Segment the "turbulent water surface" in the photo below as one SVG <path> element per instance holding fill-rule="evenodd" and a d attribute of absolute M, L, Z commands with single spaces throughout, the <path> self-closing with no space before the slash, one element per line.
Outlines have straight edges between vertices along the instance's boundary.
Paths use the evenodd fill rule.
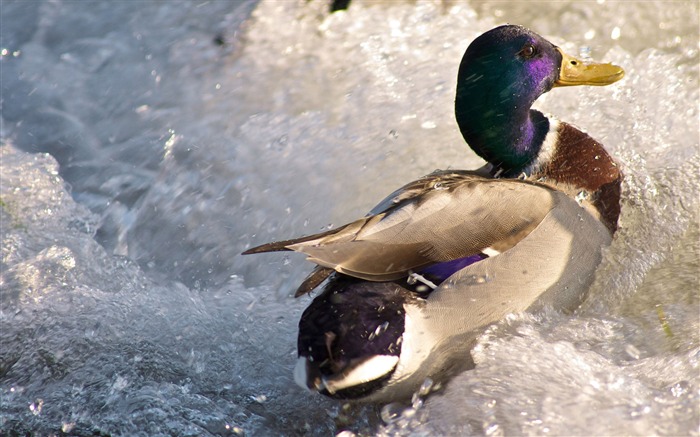
<path fill-rule="evenodd" d="M 698 2 L 638 2 L 354 1 L 348 10 L 331 14 L 323 1 L 96 2 L 64 1 L 2 1 L 1 6 L 2 125 L 0 211 L 2 241 L 0 335 L 0 434 L 139 435 L 331 435 L 345 430 L 362 434 L 700 435 L 700 367 L 698 81 Z M 620 231 L 603 259 L 587 302 L 574 314 L 516 315 L 485 331 L 473 353 L 477 367 L 409 405 L 347 407 L 300 390 L 290 377 L 296 358 L 296 323 L 309 299 L 292 299 L 289 295 L 310 267 L 300 257 L 279 255 L 243 257 L 238 254 L 252 244 L 314 232 L 361 216 L 394 188 L 438 168 L 474 168 L 482 164 L 462 141 L 452 114 L 457 66 L 468 43 L 479 34 L 505 21 L 526 25 L 572 53 L 625 66 L 627 78 L 609 87 L 556 89 L 539 100 L 536 106 L 586 130 L 618 158 L 626 174 Z"/>

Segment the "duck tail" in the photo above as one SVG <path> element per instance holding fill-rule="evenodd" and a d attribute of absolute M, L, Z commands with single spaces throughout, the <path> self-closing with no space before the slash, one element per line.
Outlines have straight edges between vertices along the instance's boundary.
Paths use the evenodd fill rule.
<path fill-rule="evenodd" d="M 293 251 L 288 247 L 290 246 L 325 237 L 329 235 L 333 235 L 349 226 L 345 225 L 338 228 L 315 234 L 297 238 L 275 242 L 266 243 L 249 249 L 243 252 L 242 255 L 246 255 L 269 252 L 282 251 Z"/>
<path fill-rule="evenodd" d="M 260 253 L 280 251 L 290 251 L 291 249 L 287 248 L 288 245 L 293 244 L 297 240 L 283 240 L 285 241 L 272 242 L 261 245 L 254 247 L 242 252 L 242 255 L 246 255 Z"/>

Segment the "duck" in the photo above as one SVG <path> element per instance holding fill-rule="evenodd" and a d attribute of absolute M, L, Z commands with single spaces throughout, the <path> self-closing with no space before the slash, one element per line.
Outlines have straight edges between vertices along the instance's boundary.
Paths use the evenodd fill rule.
<path fill-rule="evenodd" d="M 477 170 L 439 170 L 407 184 L 388 195 L 364 217 L 322 233 L 263 244 L 244 251 L 244 255 L 278 251 L 298 251 L 316 266 L 295 292 L 295 298 L 322 289 L 300 316 L 294 379 L 302 388 L 339 400 L 355 402 L 390 402 L 410 398 L 426 381 L 443 382 L 475 365 L 470 352 L 482 332 L 508 315 L 552 309 L 565 312 L 574 310 L 584 299 L 606 247 L 610 245 L 619 220 L 622 171 L 603 145 L 576 127 L 531 108 L 537 98 L 555 87 L 612 84 L 624 77 L 624 69 L 613 64 L 585 62 L 570 56 L 537 33 L 519 25 L 503 25 L 483 33 L 468 46 L 458 69 L 455 103 L 455 119 L 468 146 L 487 163 Z"/>

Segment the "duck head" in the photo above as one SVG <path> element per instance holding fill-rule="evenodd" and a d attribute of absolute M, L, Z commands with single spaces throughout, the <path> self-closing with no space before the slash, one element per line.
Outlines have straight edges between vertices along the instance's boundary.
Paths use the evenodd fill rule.
<path fill-rule="evenodd" d="M 549 120 L 542 113 L 529 109 L 538 97 L 557 86 L 592 85 L 608 85 L 624 77 L 624 69 L 611 64 L 585 63 L 567 55 L 560 49 L 539 35 L 523 27 L 514 25 L 505 25 L 493 29 L 476 38 L 467 49 L 461 62 L 458 75 L 455 105 L 456 118 L 463 136 L 471 148 L 482 158 L 505 171 L 507 176 L 517 175 L 536 158 L 550 128 Z"/>

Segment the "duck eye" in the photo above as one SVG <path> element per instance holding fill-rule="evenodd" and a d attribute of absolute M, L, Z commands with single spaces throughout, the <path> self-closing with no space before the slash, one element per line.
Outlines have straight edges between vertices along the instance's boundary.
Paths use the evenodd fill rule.
<path fill-rule="evenodd" d="M 536 53 L 536 50 L 534 46 L 530 44 L 526 44 L 521 50 L 519 53 L 519 55 L 526 59 L 532 58 Z"/>

